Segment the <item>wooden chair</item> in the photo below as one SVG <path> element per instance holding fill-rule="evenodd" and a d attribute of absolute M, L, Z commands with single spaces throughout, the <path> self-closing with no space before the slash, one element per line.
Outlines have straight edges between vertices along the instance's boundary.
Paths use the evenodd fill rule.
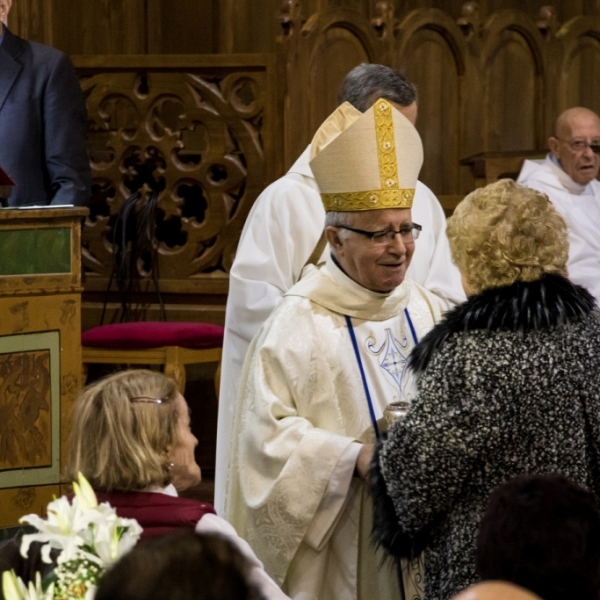
<path fill-rule="evenodd" d="M 84 378 L 87 365 L 94 363 L 134 365 L 162 365 L 165 374 L 175 380 L 181 393 L 185 392 L 186 374 L 184 365 L 212 362 L 220 362 L 224 329 L 220 326 L 206 323 L 186 322 L 166 322 L 166 313 L 159 288 L 157 243 L 155 237 L 158 191 L 146 189 L 132 194 L 121 207 L 113 232 L 113 245 L 114 265 L 106 292 L 104 308 L 99 326 L 84 332 L 81 337 Z M 162 321 L 135 321 L 132 306 L 132 297 L 134 286 L 139 278 L 138 264 L 142 257 L 150 258 L 151 277 L 161 309 Z M 103 325 L 107 299 L 114 279 L 120 296 L 122 309 L 121 323 Z M 215 375 L 215 389 L 218 397 L 219 367 Z"/>

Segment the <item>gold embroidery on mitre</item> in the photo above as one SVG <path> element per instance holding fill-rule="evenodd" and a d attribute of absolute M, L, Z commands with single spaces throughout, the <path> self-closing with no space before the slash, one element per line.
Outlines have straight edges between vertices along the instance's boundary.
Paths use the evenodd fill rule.
<path fill-rule="evenodd" d="M 393 122 L 392 107 L 390 103 L 383 99 L 379 99 L 374 106 L 374 112 L 376 141 L 378 153 L 380 178 L 382 189 L 399 189 L 397 162 Z"/>
<path fill-rule="evenodd" d="M 393 208 L 411 208 L 415 192 L 415 189 L 384 189 L 371 191 L 339 193 L 321 193 L 321 197 L 324 205 L 325 211 L 348 212 L 382 209 Z"/>

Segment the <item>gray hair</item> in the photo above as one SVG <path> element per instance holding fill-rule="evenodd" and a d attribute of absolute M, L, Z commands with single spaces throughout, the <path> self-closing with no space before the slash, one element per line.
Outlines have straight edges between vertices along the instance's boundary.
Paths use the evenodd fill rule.
<path fill-rule="evenodd" d="M 337 227 L 344 226 L 351 227 L 353 222 L 352 212 L 346 212 L 327 211 L 325 219 L 325 229 L 329 226 Z M 350 235 L 350 231 L 341 228 L 338 234 L 341 239 L 345 239 Z"/>
<path fill-rule="evenodd" d="M 353 105 L 356 109 L 362 112 L 367 111 L 378 98 L 383 98 L 389 101 L 406 107 L 417 101 L 417 87 L 398 71 L 383 65 L 362 63 L 349 72 L 345 77 L 338 95 L 338 105 L 346 101 Z"/>

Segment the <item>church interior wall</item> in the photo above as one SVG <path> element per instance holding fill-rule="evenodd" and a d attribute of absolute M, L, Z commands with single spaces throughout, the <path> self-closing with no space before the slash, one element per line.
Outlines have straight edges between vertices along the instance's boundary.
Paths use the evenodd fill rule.
<path fill-rule="evenodd" d="M 90 127 L 88 141 L 94 176 L 93 212 L 84 229 L 84 258 L 87 274 L 83 329 L 96 325 L 101 309 L 99 299 L 108 282 L 111 265 L 110 233 L 117 211 L 132 189 L 130 171 L 135 164 L 146 164 L 135 185 L 160 186 L 157 242 L 161 257 L 161 282 L 173 318 L 223 322 L 228 275 L 244 220 L 260 190 L 287 170 L 309 142 L 318 125 L 335 108 L 337 91 L 345 73 L 362 61 L 378 62 L 403 70 L 419 89 L 419 130 L 424 141 L 425 161 L 420 178 L 437 194 L 448 213 L 468 191 L 498 176 L 514 174 L 524 156 L 543 155 L 557 113 L 577 103 L 600 112 L 600 0 L 556 0 L 549 9 L 545 1 L 487 0 L 188 0 L 15 0 L 8 25 L 21 36 L 57 47 L 71 54 L 87 96 Z M 150 298 L 139 311 L 144 318 L 151 318 L 159 309 Z M 117 301 L 110 317 L 119 318 Z"/>
<path fill-rule="evenodd" d="M 160 284 L 169 319 L 224 323 L 229 271 L 245 218 L 262 188 L 285 172 L 309 142 L 318 125 L 335 108 L 337 91 L 345 73 L 361 62 L 379 62 L 402 70 L 419 87 L 419 130 L 426 150 L 421 179 L 437 194 L 447 213 L 474 187 L 518 171 L 524 156 L 543 156 L 555 117 L 568 106 L 583 105 L 600 113 L 600 0 L 555 0 L 548 9 L 549 0 L 478 0 L 207 0 L 14 0 L 8 26 L 20 36 L 59 48 L 72 56 L 88 102 L 89 124 L 88 142 L 94 179 L 94 198 L 83 231 L 83 260 L 87 274 L 82 309 L 82 329 L 98 325 L 112 266 L 111 236 L 116 216 L 126 197 L 138 188 L 147 196 L 153 185 L 160 192 L 155 242 L 159 255 Z M 135 302 L 138 319 L 158 319 L 159 307 L 142 262 Z M 113 288 L 108 297 L 107 322 L 119 320 L 119 298 Z M 214 447 L 210 426 L 203 440 L 204 466 L 211 463 Z"/>

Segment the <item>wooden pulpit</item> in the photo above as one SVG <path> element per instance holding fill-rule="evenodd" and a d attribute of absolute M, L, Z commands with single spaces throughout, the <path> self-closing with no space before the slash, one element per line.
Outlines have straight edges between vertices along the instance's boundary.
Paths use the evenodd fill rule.
<path fill-rule="evenodd" d="M 42 515 L 48 502 L 61 494 L 61 476 L 65 465 L 71 408 L 81 386 L 81 222 L 88 208 L 33 208 L 29 209 L 0 209 L 0 527 L 15 526 L 22 515 L 34 512 Z"/>

